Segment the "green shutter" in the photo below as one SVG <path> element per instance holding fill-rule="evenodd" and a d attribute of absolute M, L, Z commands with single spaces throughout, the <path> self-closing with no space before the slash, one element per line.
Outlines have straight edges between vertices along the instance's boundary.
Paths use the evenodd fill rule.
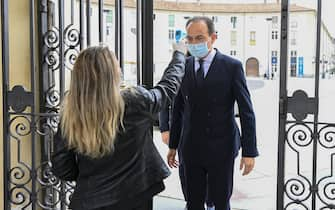
<path fill-rule="evenodd" d="M 108 10 L 107 14 L 106 15 L 106 22 L 109 23 L 113 23 L 113 11 L 112 10 Z"/>
<path fill-rule="evenodd" d="M 175 16 L 173 15 L 169 15 L 168 18 L 168 23 L 169 27 L 175 27 Z"/>

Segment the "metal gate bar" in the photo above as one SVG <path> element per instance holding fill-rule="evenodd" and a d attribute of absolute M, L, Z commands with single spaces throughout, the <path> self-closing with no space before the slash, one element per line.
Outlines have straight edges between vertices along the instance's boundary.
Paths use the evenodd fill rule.
<path fill-rule="evenodd" d="M 146 46 L 142 48 L 142 60 L 143 58 L 142 67 L 142 82 L 145 86 L 149 88 L 153 86 L 153 35 L 154 34 L 149 32 L 153 32 L 153 0 L 142 0 L 142 9 L 142 21 L 143 19 L 142 26 L 142 46 Z"/>
<path fill-rule="evenodd" d="M 314 106 L 314 120 L 313 151 L 313 170 L 311 191 L 312 193 L 312 210 L 316 210 L 316 195 L 319 189 L 318 190 L 317 179 L 317 152 L 318 142 L 319 136 L 315 134 L 318 134 L 318 129 L 319 101 L 319 80 L 320 64 L 319 66 L 320 60 L 320 52 L 321 30 L 321 15 L 322 9 L 321 4 L 321 0 L 318 0 L 317 9 L 317 32 L 316 36 L 317 36 L 316 50 L 315 81 L 315 85 Z"/>
<path fill-rule="evenodd" d="M 279 97 L 280 95 L 279 102 L 279 126 L 278 147 L 278 151 L 277 184 L 277 210 L 284 210 L 284 198 L 285 172 L 284 168 L 285 164 L 285 151 L 286 127 L 287 105 L 287 65 L 288 43 L 288 36 L 289 6 L 289 0 L 282 0 L 281 7 L 281 30 L 280 37 L 281 35 L 280 50 L 280 88 Z"/>
<path fill-rule="evenodd" d="M 90 19 L 91 15 L 91 2 L 90 0 L 86 0 L 86 31 L 87 43 L 87 47 L 91 45 L 91 17 Z"/>
<path fill-rule="evenodd" d="M 335 135 L 335 123 L 325 123 L 319 122 L 319 92 L 320 60 L 321 30 L 322 24 L 321 13 L 322 7 L 321 0 L 317 0 L 317 17 L 315 71 L 315 81 L 314 97 L 309 97 L 305 91 L 301 90 L 296 90 L 292 96 L 288 96 L 287 89 L 287 65 L 288 43 L 288 36 L 289 4 L 289 0 L 282 0 L 281 21 L 281 47 L 280 70 L 280 87 L 279 110 L 279 126 L 278 149 L 277 202 L 277 210 L 295 209 L 296 206 L 307 210 L 326 209 L 335 209 L 335 198 L 334 190 L 335 186 L 334 163 L 335 153 L 331 153 L 335 148 L 335 137 L 330 135 Z M 297 156 L 297 173 L 292 178 L 285 180 L 285 167 L 286 147 L 289 147 Z M 312 157 L 311 178 L 309 179 L 301 172 L 300 167 L 302 161 L 300 151 L 293 146 L 300 148 L 298 149 L 311 147 L 312 151 Z M 317 172 L 319 156 L 318 151 L 320 148 L 329 150 L 331 154 L 330 157 L 330 175 L 324 177 Z M 304 121 L 308 114 L 313 115 L 313 121 Z M 294 120 L 288 120 L 288 114 L 291 114 Z M 293 129 L 297 129 L 294 135 L 290 136 Z M 295 135 L 299 132 L 301 133 L 297 140 Z"/>
<path fill-rule="evenodd" d="M 31 85 L 31 90 L 32 94 L 31 113 L 35 113 L 36 112 L 35 107 L 36 103 L 35 96 L 35 73 L 37 69 L 36 68 L 35 58 L 36 54 L 35 47 L 36 43 L 35 40 L 35 5 L 34 0 L 30 0 L 30 59 Z M 32 210 L 36 209 L 37 194 L 36 185 L 37 174 L 36 167 L 36 159 L 35 155 L 32 155 L 31 162 L 31 171 L 30 173 L 32 184 L 31 194 Z M 31 148 L 32 154 L 36 154 L 36 137 L 35 132 L 31 132 Z M 35 122 L 35 116 L 31 114 L 31 122 Z"/>
<path fill-rule="evenodd" d="M 98 14 L 99 18 L 99 42 L 102 43 L 103 41 L 103 36 L 104 38 L 103 33 L 103 0 L 99 0 L 98 2 L 99 6 L 99 16 Z"/>
<path fill-rule="evenodd" d="M 123 39 L 124 35 L 124 26 L 123 22 L 124 18 L 123 17 L 124 9 L 124 5 L 123 0 L 115 0 L 115 54 L 118 59 L 119 63 L 122 73 L 123 76 L 124 74 L 124 54 L 123 56 L 124 50 L 124 43 Z"/>
<path fill-rule="evenodd" d="M 3 182 L 4 192 L 4 209 L 10 209 L 10 204 L 9 199 L 10 201 L 9 188 L 9 180 L 8 173 L 10 170 L 10 165 L 7 163 L 10 163 L 10 145 L 7 143 L 9 139 L 8 134 L 8 123 L 9 119 L 8 108 L 8 103 L 9 77 L 9 37 L 8 30 L 9 30 L 8 26 L 9 22 L 8 17 L 8 0 L 1 0 L 1 15 L 2 51 L 2 78 L 3 90 L 2 88 L 3 94 L 3 157 L 4 155 L 3 164 L 3 178 L 4 184 Z"/>
<path fill-rule="evenodd" d="M 80 0 L 79 5 L 80 3 L 79 9 L 80 23 L 79 27 L 80 33 L 80 50 L 84 49 L 85 39 L 84 33 L 85 29 L 84 26 L 85 28 L 84 21 L 84 0 Z"/>
<path fill-rule="evenodd" d="M 52 135 L 57 127 L 59 106 L 64 95 L 65 87 L 66 71 L 71 68 L 77 55 L 81 49 L 91 45 L 91 0 L 79 0 L 79 29 L 75 28 L 74 18 L 75 0 L 68 1 L 62 0 L 29 0 L 30 23 L 30 75 L 31 91 L 25 91 L 22 86 L 17 85 L 10 91 L 9 86 L 9 41 L 8 0 L 1 0 L 2 46 L 3 101 L 3 117 L 4 173 L 4 209 L 9 210 L 15 207 L 22 209 L 46 209 L 51 210 L 68 208 L 68 200 L 74 188 L 74 184 L 59 180 L 51 174 Z M 153 69 L 152 36 L 137 36 L 137 64 L 145 71 L 144 75 L 152 75 Z M 153 34 L 153 0 L 142 1 L 138 0 L 136 4 L 137 8 L 137 34 L 142 35 L 143 28 L 149 34 Z M 115 13 L 116 17 L 115 32 L 117 36 L 115 47 L 122 69 L 123 63 L 123 10 L 124 4 L 122 0 L 115 0 Z M 30 138 L 29 152 L 31 148 L 31 162 L 21 159 L 21 152 L 25 150 L 20 144 L 23 136 Z M 103 42 L 103 11 L 104 0 L 99 0 L 99 42 Z M 18 141 L 18 165 L 11 166 L 11 142 Z M 65 23 L 65 7 L 67 3 L 71 4 L 71 24 Z M 21 134 L 15 130 L 11 132 L 13 126 L 21 126 L 27 133 Z M 141 83 L 151 87 L 150 76 L 145 76 Z M 13 121 L 19 118 L 25 120 L 25 124 Z M 144 43 L 147 47 L 146 51 L 141 51 Z M 21 184 L 23 178 L 28 178 L 27 182 Z M 41 161 L 36 157 L 41 151 Z M 17 175 L 14 170 L 18 170 L 22 177 Z M 141 75 L 141 69 L 137 69 L 138 75 Z M 22 190 L 25 192 L 13 192 L 13 190 Z M 36 46 L 37 42 L 39 46 L 38 52 Z M 38 12 L 38 19 L 34 18 Z M 38 27 L 38 34 L 34 31 Z M 36 149 L 41 145 L 41 150 Z M 37 99 L 40 101 L 37 106 Z M 144 53 L 145 57 L 140 56 Z"/>

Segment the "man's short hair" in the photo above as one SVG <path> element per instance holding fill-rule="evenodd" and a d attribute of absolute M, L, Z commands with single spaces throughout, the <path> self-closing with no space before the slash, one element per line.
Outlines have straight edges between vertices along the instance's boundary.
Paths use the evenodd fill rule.
<path fill-rule="evenodd" d="M 205 23 L 207 26 L 209 35 L 213 34 L 214 32 L 215 34 L 215 27 L 213 22 L 212 19 L 209 18 L 205 16 L 196 16 L 188 20 L 185 27 L 187 28 L 192 22 L 197 22 L 201 21 L 205 22 Z"/>

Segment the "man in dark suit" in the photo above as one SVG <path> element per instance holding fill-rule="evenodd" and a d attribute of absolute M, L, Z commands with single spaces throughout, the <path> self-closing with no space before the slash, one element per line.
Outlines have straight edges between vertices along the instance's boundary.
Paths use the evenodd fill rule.
<path fill-rule="evenodd" d="M 161 134 L 162 140 L 165 144 L 169 145 L 169 140 L 171 123 L 172 113 L 172 108 L 170 104 L 168 104 L 160 111 L 159 116 L 159 127 Z M 181 151 L 179 149 L 178 153 L 179 157 L 179 175 L 181 186 L 185 201 L 187 201 L 187 192 L 186 187 L 184 170 Z M 214 210 L 214 205 L 212 201 L 208 192 L 208 188 L 207 187 L 206 197 L 206 201 L 205 201 L 207 208 L 207 210 Z M 187 209 L 187 208 L 188 207 L 184 208 Z"/>
<path fill-rule="evenodd" d="M 194 17 L 188 21 L 186 25 L 187 37 L 186 37 L 188 49 L 192 56 L 187 59 L 185 73 L 181 87 L 175 99 L 169 144 L 168 163 L 170 167 L 178 167 L 175 157 L 178 146 L 181 151 L 187 188 L 187 204 L 188 210 L 203 210 L 207 183 L 209 187 L 209 192 L 214 203 L 216 210 L 230 210 L 229 201 L 232 193 L 234 161 L 241 146 L 242 148 L 242 157 L 239 168 L 243 170 L 243 175 L 248 175 L 254 166 L 255 158 L 258 154 L 256 143 L 255 117 L 241 62 L 222 54 L 218 50 L 213 48 L 213 44 L 217 38 L 212 20 L 206 17 Z M 242 135 L 239 130 L 234 117 L 234 102 L 238 104 Z"/>

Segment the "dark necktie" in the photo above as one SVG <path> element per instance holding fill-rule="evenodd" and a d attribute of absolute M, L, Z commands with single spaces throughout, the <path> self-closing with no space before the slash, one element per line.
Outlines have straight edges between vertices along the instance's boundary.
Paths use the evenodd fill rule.
<path fill-rule="evenodd" d="M 203 66 L 204 60 L 200 59 L 199 62 L 199 68 L 196 72 L 196 79 L 198 86 L 202 86 L 202 85 L 204 81 L 204 68 Z"/>

